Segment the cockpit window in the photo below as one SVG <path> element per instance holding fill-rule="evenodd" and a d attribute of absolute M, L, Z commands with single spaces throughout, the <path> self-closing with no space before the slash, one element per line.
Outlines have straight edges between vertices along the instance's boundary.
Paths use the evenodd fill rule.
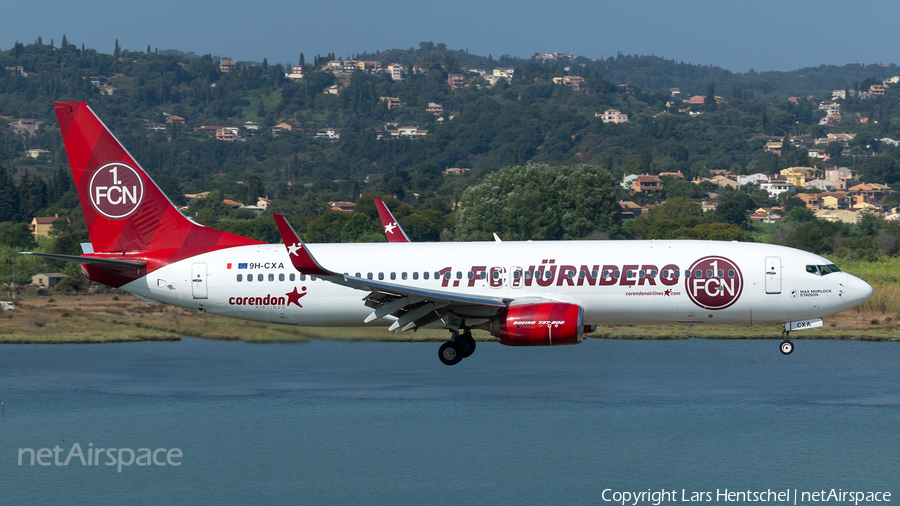
<path fill-rule="evenodd" d="M 829 264 L 825 265 L 807 265 L 805 270 L 809 273 L 821 276 L 824 276 L 832 273 L 841 272 L 837 266 L 833 264 Z"/>

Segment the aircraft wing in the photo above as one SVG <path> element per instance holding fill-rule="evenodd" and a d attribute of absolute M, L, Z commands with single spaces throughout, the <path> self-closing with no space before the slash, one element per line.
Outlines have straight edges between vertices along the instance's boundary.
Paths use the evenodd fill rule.
<path fill-rule="evenodd" d="M 387 238 L 388 242 L 411 242 L 395 218 L 381 199 L 374 199 L 375 204 Z"/>
<path fill-rule="evenodd" d="M 317 276 L 327 281 L 370 293 L 363 299 L 367 305 L 375 310 L 365 319 L 366 323 L 391 315 L 397 317 L 397 321 L 393 323 L 389 330 L 404 330 L 414 329 L 448 316 L 448 308 L 477 308 L 486 316 L 492 315 L 501 309 L 506 308 L 512 300 L 486 296 L 461 294 L 442 290 L 436 290 L 367 279 L 334 272 L 322 266 L 312 255 L 307 247 L 281 214 L 273 214 L 294 268 L 301 273 Z"/>

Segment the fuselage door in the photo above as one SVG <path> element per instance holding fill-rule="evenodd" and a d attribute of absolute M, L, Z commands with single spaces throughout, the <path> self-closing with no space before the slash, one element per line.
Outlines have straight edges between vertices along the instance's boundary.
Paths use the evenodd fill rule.
<path fill-rule="evenodd" d="M 767 294 L 777 294 L 781 293 L 781 285 L 782 275 L 781 262 L 780 257 L 765 257 L 766 266 L 765 277 L 766 275 L 765 285 Z"/>
<path fill-rule="evenodd" d="M 207 263 L 194 263 L 192 266 L 192 276 L 191 280 L 193 297 L 195 299 L 208 299 L 207 278 Z"/>

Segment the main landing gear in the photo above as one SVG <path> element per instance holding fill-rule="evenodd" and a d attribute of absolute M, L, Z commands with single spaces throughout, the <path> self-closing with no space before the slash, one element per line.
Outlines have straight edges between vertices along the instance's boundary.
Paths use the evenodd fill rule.
<path fill-rule="evenodd" d="M 464 328 L 461 335 L 458 331 L 451 330 L 451 340 L 442 344 L 439 350 L 439 357 L 442 363 L 449 366 L 457 364 L 464 358 L 468 357 L 475 351 L 476 343 L 469 329 Z"/>
<path fill-rule="evenodd" d="M 793 352 L 794 346 L 790 338 L 790 333 L 783 330 L 782 335 L 782 340 L 780 345 L 780 349 L 781 353 L 785 355 L 789 355 Z"/>

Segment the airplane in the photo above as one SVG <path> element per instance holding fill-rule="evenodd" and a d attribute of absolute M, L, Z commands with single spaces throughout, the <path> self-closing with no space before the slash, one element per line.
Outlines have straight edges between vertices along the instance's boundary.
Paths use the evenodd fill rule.
<path fill-rule="evenodd" d="M 409 238 L 396 219 L 381 199 L 374 199 L 379 218 L 382 223 L 386 237 L 388 242 L 411 242 Z M 499 236 L 495 233 L 493 233 L 494 242 L 502 242 Z"/>
<path fill-rule="evenodd" d="M 872 287 L 816 254 L 770 244 L 690 240 L 403 243 L 305 244 L 282 215 L 274 214 L 284 244 L 269 244 L 205 227 L 182 215 L 85 102 L 59 102 L 55 109 L 91 240 L 82 255 L 32 254 L 81 264 L 84 274 L 94 281 L 124 290 L 146 301 L 157 301 L 208 313 L 247 320 L 307 326 L 351 326 L 382 325 L 395 332 L 430 327 L 450 330 L 450 339 L 437 350 L 441 363 L 455 365 L 475 351 L 472 329 L 484 329 L 508 346 L 550 346 L 576 344 L 596 325 L 640 324 L 735 325 L 784 324 L 780 352 L 788 356 L 794 349 L 789 332 L 822 326 L 823 318 L 863 303 L 873 295 Z"/>
<path fill-rule="evenodd" d="M 381 199 L 374 199 L 375 205 L 384 229 L 385 234 L 388 242 L 397 242 L 406 243 L 411 242 L 404 230 L 400 227 L 399 223 Z"/>

